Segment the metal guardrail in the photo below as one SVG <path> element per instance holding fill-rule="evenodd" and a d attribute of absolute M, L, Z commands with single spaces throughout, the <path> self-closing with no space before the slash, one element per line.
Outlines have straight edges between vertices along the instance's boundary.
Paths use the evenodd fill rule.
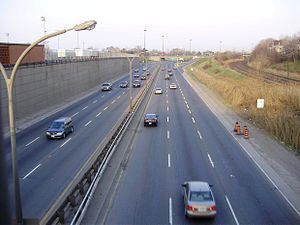
<path fill-rule="evenodd" d="M 151 77 L 151 81 L 147 83 L 135 98 L 132 111 L 128 108 L 109 133 L 101 142 L 94 153 L 89 158 L 80 169 L 72 181 L 60 195 L 51 207 L 38 223 L 39 224 L 48 224 L 46 225 L 62 224 L 66 223 L 66 218 L 72 218 L 72 224 L 74 224 L 81 219 L 84 214 L 86 204 L 88 204 L 92 194 L 110 158 L 113 154 L 115 149 L 132 118 L 136 110 L 139 106 L 151 85 L 161 66 L 158 66 Z"/>

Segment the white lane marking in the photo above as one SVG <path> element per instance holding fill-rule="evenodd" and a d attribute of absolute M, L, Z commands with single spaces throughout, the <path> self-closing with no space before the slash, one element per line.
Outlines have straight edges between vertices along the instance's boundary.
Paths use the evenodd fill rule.
<path fill-rule="evenodd" d="M 167 134 L 167 139 L 170 139 L 170 131 L 168 129 Z"/>
<path fill-rule="evenodd" d="M 102 113 L 103 112 L 99 112 L 96 116 L 97 117 L 101 115 Z"/>
<path fill-rule="evenodd" d="M 70 117 L 74 117 L 78 114 L 80 113 L 78 112 L 77 112 Z"/>
<path fill-rule="evenodd" d="M 117 99 L 120 99 L 121 96 L 118 96 Z"/>
<path fill-rule="evenodd" d="M 202 136 L 199 130 L 197 130 L 197 132 L 199 136 L 200 139 L 202 139 Z"/>
<path fill-rule="evenodd" d="M 168 104 L 168 98 L 166 101 L 166 104 Z"/>
<path fill-rule="evenodd" d="M 184 100 L 187 100 L 185 99 L 187 98 L 183 97 Z"/>
<path fill-rule="evenodd" d="M 125 93 L 126 92 L 123 92 L 123 96 Z"/>
<path fill-rule="evenodd" d="M 188 103 L 185 99 L 185 104 L 188 105 Z"/>
<path fill-rule="evenodd" d="M 25 145 L 26 147 L 33 143 L 41 137 L 38 137 L 36 138 Z"/>
<path fill-rule="evenodd" d="M 168 94 L 166 94 L 166 97 L 168 97 Z M 166 92 L 168 92 L 167 90 Z"/>
<path fill-rule="evenodd" d="M 189 109 L 190 108 L 188 104 L 186 104 L 186 107 Z"/>
<path fill-rule="evenodd" d="M 195 120 L 193 116 L 192 118 L 191 118 L 193 123 L 195 124 Z"/>
<path fill-rule="evenodd" d="M 227 196 L 225 195 L 226 200 L 229 207 L 233 216 L 235 221 L 237 225 L 239 225 L 239 223 L 235 214 L 229 200 Z"/>
<path fill-rule="evenodd" d="M 168 165 L 169 169 L 171 166 L 171 162 L 170 153 L 168 153 Z"/>
<path fill-rule="evenodd" d="M 169 121 L 169 117 L 168 115 L 166 119 L 167 121 L 168 123 Z"/>
<path fill-rule="evenodd" d="M 62 147 L 66 144 L 72 139 L 70 137 L 68 140 L 63 143 L 60 147 Z"/>
<path fill-rule="evenodd" d="M 115 103 L 115 100 L 114 100 L 110 103 L 113 104 Z"/>
<path fill-rule="evenodd" d="M 82 111 L 88 108 L 88 106 L 87 106 L 83 108 L 82 107 Z"/>
<path fill-rule="evenodd" d="M 172 198 L 169 198 L 169 224 L 172 225 L 173 224 L 172 211 Z"/>
<path fill-rule="evenodd" d="M 213 168 L 214 168 L 214 164 L 212 160 L 210 155 L 209 154 L 208 152 L 208 157 Z"/>
<path fill-rule="evenodd" d="M 233 136 L 234 135 L 230 133 L 237 142 L 243 149 L 247 154 L 253 161 L 257 166 L 263 173 L 268 179 L 272 184 L 280 193 L 288 203 L 294 210 L 299 216 L 300 214 L 300 213 L 297 209 L 292 203 L 284 194 L 275 183 L 269 176 L 265 171 L 256 161 L 250 154 L 242 144 L 238 142 L 238 140 Z"/>
<path fill-rule="evenodd" d="M 99 100 L 94 100 L 93 102 L 94 104 Z"/>
<path fill-rule="evenodd" d="M 187 111 L 191 114 L 192 113 L 191 110 L 189 110 Z"/>
<path fill-rule="evenodd" d="M 92 121 L 89 121 L 89 122 L 85 124 L 85 127 L 89 125 Z"/>
<path fill-rule="evenodd" d="M 35 170 L 41 166 L 41 164 L 38 165 L 27 174 L 23 179 L 24 180 L 25 179 L 32 174 Z"/>
<path fill-rule="evenodd" d="M 104 111 L 108 109 L 108 106 L 104 108 Z"/>
<path fill-rule="evenodd" d="M 167 106 L 167 111 L 169 111 L 169 106 Z"/>

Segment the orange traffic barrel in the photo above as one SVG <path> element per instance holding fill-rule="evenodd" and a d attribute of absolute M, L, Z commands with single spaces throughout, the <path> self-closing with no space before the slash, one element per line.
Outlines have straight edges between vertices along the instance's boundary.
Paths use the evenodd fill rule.
<path fill-rule="evenodd" d="M 247 127 L 248 126 L 244 126 L 244 138 L 247 139 L 249 138 L 249 131 Z"/>
<path fill-rule="evenodd" d="M 236 134 L 239 135 L 241 134 L 241 128 L 239 124 L 237 124 L 236 129 Z"/>
<path fill-rule="evenodd" d="M 239 122 L 236 122 L 234 128 L 234 132 L 237 132 L 237 127 L 239 124 Z"/>

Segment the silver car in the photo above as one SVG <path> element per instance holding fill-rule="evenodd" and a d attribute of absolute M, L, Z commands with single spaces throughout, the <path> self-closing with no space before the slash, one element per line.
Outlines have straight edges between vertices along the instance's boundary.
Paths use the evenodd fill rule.
<path fill-rule="evenodd" d="M 185 216 L 188 217 L 210 217 L 214 218 L 216 214 L 216 205 L 212 191 L 210 187 L 213 185 L 209 185 L 207 182 L 195 181 L 188 181 L 183 184 L 182 183 L 185 208 Z"/>

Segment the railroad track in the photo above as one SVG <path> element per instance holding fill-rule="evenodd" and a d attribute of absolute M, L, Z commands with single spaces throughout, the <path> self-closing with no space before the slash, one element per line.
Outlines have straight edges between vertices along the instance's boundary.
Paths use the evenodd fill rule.
<path fill-rule="evenodd" d="M 230 68 L 245 75 L 263 80 L 264 82 L 271 83 L 291 83 L 300 84 L 300 79 L 290 78 L 291 77 L 280 76 L 280 75 L 268 72 L 258 71 L 248 66 L 246 61 L 237 61 L 239 62 L 234 62 L 229 64 Z"/>

